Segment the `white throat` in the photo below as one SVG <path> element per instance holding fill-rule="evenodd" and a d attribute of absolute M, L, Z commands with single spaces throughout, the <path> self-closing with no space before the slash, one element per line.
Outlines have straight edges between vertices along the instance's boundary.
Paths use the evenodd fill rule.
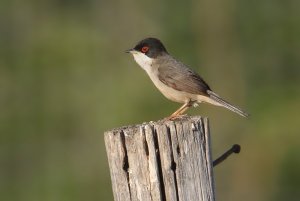
<path fill-rule="evenodd" d="M 154 59 L 150 58 L 144 54 L 139 52 L 134 52 L 133 55 L 134 58 L 137 63 L 147 72 L 149 72 L 150 71 L 152 67 L 151 67 L 153 60 Z"/>

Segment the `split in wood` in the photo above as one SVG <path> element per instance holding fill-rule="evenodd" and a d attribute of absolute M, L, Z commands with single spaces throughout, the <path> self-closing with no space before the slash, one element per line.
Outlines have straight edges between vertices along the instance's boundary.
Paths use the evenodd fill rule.
<path fill-rule="evenodd" d="M 165 121 L 151 122 L 138 125 L 130 126 L 114 129 L 105 133 L 105 143 L 109 164 L 114 197 L 114 201 L 163 201 L 168 200 L 177 201 L 181 200 L 196 201 L 215 201 L 210 142 L 209 127 L 207 118 L 185 116 L 185 117 L 176 119 L 176 121 Z"/>
<path fill-rule="evenodd" d="M 241 148 L 240 145 L 236 144 L 234 144 L 231 148 L 218 158 L 217 159 L 213 161 L 213 167 L 214 167 L 222 162 L 229 156 L 233 153 L 240 153 Z"/>

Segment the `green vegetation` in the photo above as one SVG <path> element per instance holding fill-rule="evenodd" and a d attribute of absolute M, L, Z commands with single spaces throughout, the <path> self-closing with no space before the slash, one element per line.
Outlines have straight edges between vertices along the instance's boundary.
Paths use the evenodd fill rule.
<path fill-rule="evenodd" d="M 149 36 L 158 37 L 163 41 L 169 52 L 199 72 L 215 91 L 231 102 L 243 108 L 251 114 L 249 120 L 223 109 L 203 104 L 198 108 L 189 110 L 189 114 L 208 116 L 210 120 L 214 157 L 220 154 L 235 143 L 241 144 L 242 152 L 215 168 L 216 190 L 219 200 L 236 201 L 299 200 L 300 194 L 299 158 L 300 148 L 299 110 L 300 106 L 300 1 L 293 0 L 231 1 L 104 1 L 88 0 L 84 1 L 56 0 L 33 1 L 1 0 L 0 5 L 0 200 L 10 201 L 91 200 L 112 200 L 109 172 L 103 139 L 103 131 L 119 126 L 160 119 L 175 111 L 180 105 L 166 100 L 156 89 L 143 71 L 124 50 L 130 48 L 139 40 Z"/>

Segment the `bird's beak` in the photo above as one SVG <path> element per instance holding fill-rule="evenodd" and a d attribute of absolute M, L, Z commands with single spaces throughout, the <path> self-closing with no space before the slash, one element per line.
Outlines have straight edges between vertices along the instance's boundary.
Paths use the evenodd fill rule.
<path fill-rule="evenodd" d="M 136 51 L 132 48 L 127 50 L 126 49 L 125 53 L 133 53 L 131 52 Z"/>

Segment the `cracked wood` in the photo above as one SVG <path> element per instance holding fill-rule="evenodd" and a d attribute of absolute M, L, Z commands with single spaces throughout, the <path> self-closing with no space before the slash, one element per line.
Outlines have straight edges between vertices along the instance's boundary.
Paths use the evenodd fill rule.
<path fill-rule="evenodd" d="M 136 201 L 140 200 L 147 201 L 185 201 L 196 201 L 200 200 L 205 201 L 214 201 L 214 186 L 213 181 L 212 166 L 208 120 L 200 117 L 186 117 L 173 121 L 162 121 L 146 123 L 140 125 L 128 126 L 105 132 L 105 143 L 109 164 L 113 190 L 114 198 L 115 201 Z"/>

